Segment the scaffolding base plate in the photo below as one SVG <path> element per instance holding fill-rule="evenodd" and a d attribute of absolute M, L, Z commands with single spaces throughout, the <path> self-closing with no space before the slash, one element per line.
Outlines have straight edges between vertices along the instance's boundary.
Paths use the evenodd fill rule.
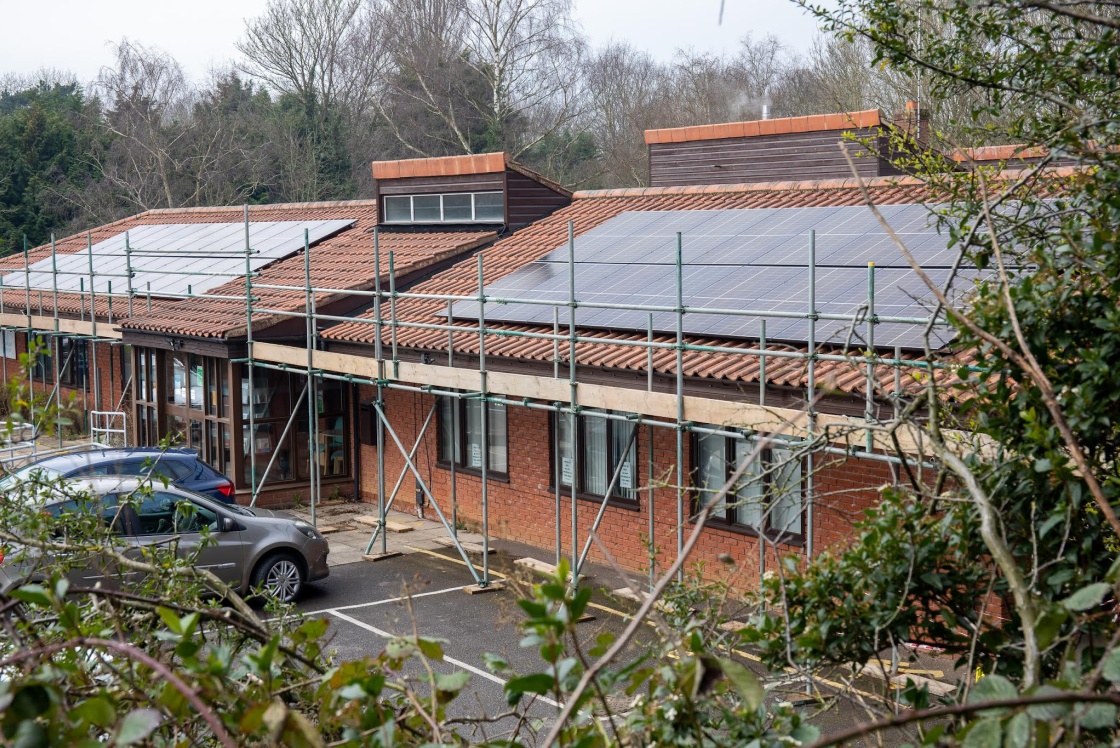
<path fill-rule="evenodd" d="M 403 555 L 403 553 L 399 551 L 390 551 L 385 553 L 365 554 L 362 555 L 362 559 L 366 561 L 371 561 L 375 562 Z"/>
<path fill-rule="evenodd" d="M 480 585 L 471 585 L 463 587 L 463 591 L 472 595 L 500 591 L 504 590 L 505 586 L 504 582 L 498 581 L 491 581 L 490 584 L 484 587 Z"/>

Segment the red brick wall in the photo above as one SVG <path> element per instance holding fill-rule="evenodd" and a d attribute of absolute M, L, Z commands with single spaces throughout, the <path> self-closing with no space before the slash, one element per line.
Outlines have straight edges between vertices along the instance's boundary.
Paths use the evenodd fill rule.
<path fill-rule="evenodd" d="M 524 542 L 555 553 L 556 541 L 556 500 L 552 485 L 549 417 L 546 411 L 510 406 L 507 412 L 509 440 L 509 481 L 490 479 L 488 487 L 489 525 L 491 536 Z M 889 465 L 869 460 L 817 457 L 814 547 L 818 550 L 843 542 L 850 537 L 851 522 L 877 500 L 877 487 L 892 480 Z M 668 484 L 654 489 L 654 545 L 658 550 L 657 567 L 664 569 L 675 559 L 677 545 L 676 436 L 673 428 L 654 428 L 654 477 Z M 641 490 L 638 510 L 607 506 L 598 534 L 615 561 L 629 571 L 642 572 L 648 569 L 649 491 Z M 692 562 L 703 562 L 709 576 L 738 574 L 744 584 L 756 585 L 759 571 L 758 539 L 750 535 L 708 526 L 694 551 Z M 406 449 L 411 448 L 435 397 L 389 390 L 385 391 L 386 411 L 393 427 Z M 437 434 L 434 417 L 414 461 L 447 518 L 451 519 L 450 470 L 437 465 Z M 455 478 L 459 518 L 477 526 L 481 520 L 480 478 L 460 471 Z M 377 466 L 375 447 L 362 445 L 360 466 L 361 496 L 364 501 L 376 502 Z M 390 492 L 405 464 L 390 436 L 386 434 L 386 492 Z M 579 543 L 581 551 L 599 508 L 598 502 L 577 500 Z M 560 501 L 561 552 L 571 557 L 571 498 L 565 494 Z M 649 486 L 648 444 L 651 428 L 641 428 L 638 435 L 639 486 Z M 393 507 L 403 511 L 414 511 L 415 481 L 410 472 L 403 482 Z M 589 559 L 604 562 L 603 552 L 593 543 Z M 684 536 L 692 530 L 688 521 L 689 505 L 686 497 Z M 373 388 L 362 388 L 361 400 L 373 398 Z M 801 554 L 804 548 L 786 546 L 781 552 Z M 725 554 L 735 561 L 733 569 L 718 559 Z M 767 569 L 776 563 L 773 552 L 768 550 Z M 686 470 L 689 462 L 686 439 Z"/>
<path fill-rule="evenodd" d="M 86 412 L 97 409 L 98 399 L 94 391 L 94 369 L 96 365 L 100 395 L 100 410 L 116 411 L 121 399 L 123 385 L 121 361 L 122 347 L 102 342 L 89 344 L 89 386 L 85 390 L 60 386 L 60 402 L 67 403 L 72 394 L 77 411 Z M 17 359 L 3 358 L 0 373 L 6 374 L 5 382 L 21 375 L 19 355 L 27 352 L 27 334 L 17 332 L 15 338 Z M 36 394 L 52 390 L 55 384 L 54 368 L 59 363 L 52 361 L 52 370 L 45 384 L 39 379 L 34 380 L 33 387 Z M 128 412 L 127 401 L 121 408 Z"/>

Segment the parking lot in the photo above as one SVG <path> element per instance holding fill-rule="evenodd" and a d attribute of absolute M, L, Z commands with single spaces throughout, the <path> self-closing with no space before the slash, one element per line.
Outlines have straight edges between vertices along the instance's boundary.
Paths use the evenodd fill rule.
<path fill-rule="evenodd" d="M 359 560 L 333 565 L 330 578 L 309 586 L 298 607 L 301 612 L 326 617 L 330 620 L 331 650 L 340 660 L 379 654 L 391 636 L 411 636 L 415 629 L 421 636 L 442 639 L 446 661 L 438 666 L 444 672 L 462 669 L 471 673 L 470 684 L 448 712 L 453 717 L 497 716 L 509 710 L 502 692 L 506 680 L 487 671 L 484 653 L 500 655 L 520 675 L 543 668 L 536 648 L 521 648 L 523 614 L 515 602 L 534 576 L 514 561 L 529 554 L 541 560 L 549 558 L 546 552 L 497 540 L 498 551 L 489 557 L 493 579 L 507 582 L 506 590 L 471 595 L 463 590 L 475 582 L 458 553 L 439 544 L 436 533 L 419 532 L 427 523 L 416 522 L 416 534 L 390 534 L 390 547 L 403 554 L 374 562 Z M 602 631 L 621 633 L 637 604 L 608 593 L 623 585 L 614 570 L 589 566 L 583 583 L 595 590 L 589 610 L 594 619 L 578 624 L 581 641 L 591 643 Z M 868 716 L 856 703 L 841 700 L 838 706 L 812 718 L 825 731 L 844 729 Z M 907 672 L 951 681 L 954 676 L 950 663 L 937 655 L 911 653 Z M 528 711 L 546 729 L 557 708 L 554 700 L 541 698 Z M 884 680 L 864 676 L 855 683 L 857 694 L 873 700 L 884 691 Z M 515 726 L 512 717 L 481 727 L 489 738 L 500 737 Z M 635 657 L 649 641 L 648 630 L 641 630 L 626 656 Z M 826 677 L 820 685 L 825 694 L 839 686 L 838 676 Z M 332 546 L 347 547 L 354 542 L 332 534 Z M 744 663 L 758 670 L 747 653 L 742 653 Z M 612 705 L 623 713 L 628 705 L 622 700 Z M 368 532 L 352 531 L 353 538 L 368 538 Z M 405 674 L 423 676 L 418 666 Z M 346 550 L 342 558 L 351 559 L 356 555 Z"/>

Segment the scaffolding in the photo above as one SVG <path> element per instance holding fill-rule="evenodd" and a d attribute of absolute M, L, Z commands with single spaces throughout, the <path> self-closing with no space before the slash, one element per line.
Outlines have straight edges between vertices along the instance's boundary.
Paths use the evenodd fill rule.
<path fill-rule="evenodd" d="M 822 454 L 892 465 L 923 466 L 920 434 L 897 423 L 905 394 L 900 374 L 908 368 L 934 375 L 946 364 L 904 358 L 900 347 L 885 355 L 875 348 L 875 326 L 886 323 L 927 327 L 947 324 L 939 309 L 926 316 L 880 316 L 875 309 L 875 264 L 867 265 L 867 296 L 849 313 L 823 313 L 817 309 L 815 231 L 804 236 L 809 289 L 804 312 L 688 306 L 683 281 L 685 234 L 676 233 L 674 305 L 626 305 L 581 299 L 576 282 L 576 226 L 567 224 L 568 299 L 560 301 L 498 296 L 486 293 L 486 249 L 476 251 L 477 290 L 468 294 L 422 293 L 397 289 L 395 252 L 382 253 L 378 229 L 370 237 L 376 271 L 372 290 L 313 286 L 312 244 L 304 230 L 304 284 L 268 283 L 267 268 L 254 270 L 249 207 L 244 206 L 245 244 L 241 251 L 209 252 L 206 256 L 244 256 L 243 282 L 244 294 L 193 293 L 169 294 L 134 288 L 138 257 L 159 258 L 157 246 L 136 251 L 125 236 L 123 274 L 96 274 L 92 242 L 87 234 L 88 269 L 79 288 L 77 321 L 59 314 L 58 268 L 53 237 L 50 250 L 54 278 L 49 315 L 43 305 L 43 290 L 31 287 L 28 248 L 24 246 L 24 287 L 5 287 L 0 276 L 0 327 L 54 338 L 71 335 L 96 343 L 122 345 L 112 302 L 124 303 L 128 316 L 151 313 L 153 302 L 187 298 L 244 303 L 246 357 L 230 359 L 247 369 L 249 439 L 255 438 L 254 368 L 268 369 L 302 375 L 306 382 L 283 429 L 284 440 L 306 404 L 309 455 L 318 454 L 318 392 L 327 379 L 374 388 L 377 522 L 366 549 L 368 554 L 387 554 L 386 516 L 409 473 L 480 588 L 493 584 L 488 560 L 491 541 L 488 484 L 490 453 L 489 404 L 550 412 L 552 440 L 559 445 L 560 418 L 567 419 L 572 464 L 562 469 L 573 477 L 565 487 L 559 459 L 554 460 L 555 556 L 558 565 L 563 554 L 561 507 L 566 498 L 570 503 L 570 555 L 573 583 L 579 578 L 626 460 L 619 460 L 590 527 L 580 528 L 579 499 L 580 418 L 615 420 L 633 426 L 624 455 L 636 450 L 637 430 L 647 428 L 649 486 L 633 486 L 647 500 L 650 585 L 654 574 L 654 430 L 674 431 L 675 545 L 679 555 L 691 512 L 684 446 L 689 435 L 752 439 L 756 434 L 780 436 L 788 447 L 803 450 L 805 462 L 803 495 L 805 555 L 812 558 L 816 496 L 813 459 Z M 405 443 L 387 411 L 385 397 L 391 391 L 480 402 L 480 489 L 482 560 L 476 564 L 458 538 L 457 461 L 451 458 L 448 503 L 437 497 L 414 459 L 435 417 L 437 404 L 431 407 L 411 446 Z M 687 395 L 684 364 L 686 353 L 741 356 L 758 361 L 757 403 Z M 580 346 L 634 347 L 646 351 L 646 388 L 580 382 Z M 863 371 L 865 403 L 863 418 L 820 412 L 817 364 L 840 361 Z M 490 370 L 486 341 L 504 338 L 547 341 L 552 347 L 552 377 Z M 758 318 L 758 339 L 702 345 L 687 338 L 684 331 L 686 314 Z M 767 363 L 790 358 L 805 361 L 805 408 L 795 409 L 767 406 Z M 644 311 L 649 323 L 632 338 L 600 337 L 578 328 L 578 309 L 622 309 Z M 447 365 L 402 361 L 398 337 L 400 330 L 428 330 L 447 334 Z M 552 329 L 512 329 L 487 324 L 486 307 L 511 304 L 551 306 Z M 373 327 L 373 359 L 323 349 L 321 330 L 341 322 Z M 254 323 L 265 316 L 303 321 L 304 349 L 254 337 Z M 809 330 L 804 351 L 773 346 L 767 337 L 767 319 L 805 319 Z M 342 317 L 317 311 L 317 299 L 329 296 L 363 298 L 373 314 Z M 403 299 L 430 302 L 447 308 L 446 321 L 401 318 L 397 306 Z M 654 356 L 663 351 L 673 352 L 673 393 L 654 391 Z M 271 473 L 276 449 L 259 481 L 254 447 L 248 450 L 251 503 L 255 505 Z M 455 335 L 477 338 L 477 364 L 468 368 L 455 365 Z M 848 342 L 838 352 L 821 346 L 819 325 L 825 323 L 847 329 Z M 390 442 L 405 464 L 391 491 L 386 491 L 385 461 Z M 309 456 L 310 507 L 313 523 L 321 497 L 321 470 Z M 261 291 L 302 296 L 302 308 L 280 308 L 266 304 Z M 657 340 L 653 323 L 655 313 L 670 313 L 676 318 L 671 340 Z M 452 305 L 460 300 L 477 304 L 477 323 L 468 325 L 452 316 Z M 93 359 L 95 414 L 107 424 L 119 415 L 123 429 L 124 413 L 101 411 L 98 367 Z M 23 314 L 8 312 L 4 291 L 23 293 Z M 893 388 L 883 392 L 876 372 L 882 367 L 894 369 Z M 765 568 L 765 546 L 772 541 L 759 532 L 759 572 Z M 107 280 L 106 292 L 96 294 L 95 279 Z M 889 405 L 890 418 L 879 418 L 878 405 Z M 54 393 L 58 393 L 61 367 L 55 367 Z M 38 291 L 39 314 L 33 314 L 32 297 Z M 122 402 L 134 379 L 122 384 Z M 171 274 L 196 275 L 189 271 L 159 270 Z"/>

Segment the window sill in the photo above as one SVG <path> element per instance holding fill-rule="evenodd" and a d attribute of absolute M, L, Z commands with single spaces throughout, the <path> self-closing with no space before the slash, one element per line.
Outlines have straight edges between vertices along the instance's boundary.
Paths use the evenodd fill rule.
<path fill-rule="evenodd" d="M 606 502 L 608 507 L 616 508 L 636 512 L 641 512 L 641 503 L 640 498 L 629 499 L 624 497 L 611 496 Z M 577 492 L 576 497 L 579 501 L 601 505 L 603 502 L 603 496 L 582 492 Z M 560 489 L 562 498 L 570 498 L 571 494 L 571 490 L 569 486 L 564 486 Z M 556 492 L 555 484 L 549 487 L 551 492 L 554 496 Z"/>
<path fill-rule="evenodd" d="M 511 482 L 508 473 L 487 470 L 487 480 L 507 484 Z M 455 465 L 455 471 L 458 476 L 460 474 L 467 475 L 481 479 L 481 470 L 460 465 Z M 451 463 L 446 461 L 436 461 L 436 467 L 450 471 L 451 469 Z"/>
<path fill-rule="evenodd" d="M 710 518 L 707 523 L 706 528 L 722 530 L 745 536 L 757 538 L 761 536 L 759 531 L 753 527 L 732 522 L 724 519 Z M 794 548 L 802 548 L 805 544 L 805 539 L 803 535 L 792 535 L 788 534 L 781 536 L 773 532 L 767 532 L 763 534 L 767 540 L 782 546 Z M 689 521 L 695 525 L 694 518 Z"/>

